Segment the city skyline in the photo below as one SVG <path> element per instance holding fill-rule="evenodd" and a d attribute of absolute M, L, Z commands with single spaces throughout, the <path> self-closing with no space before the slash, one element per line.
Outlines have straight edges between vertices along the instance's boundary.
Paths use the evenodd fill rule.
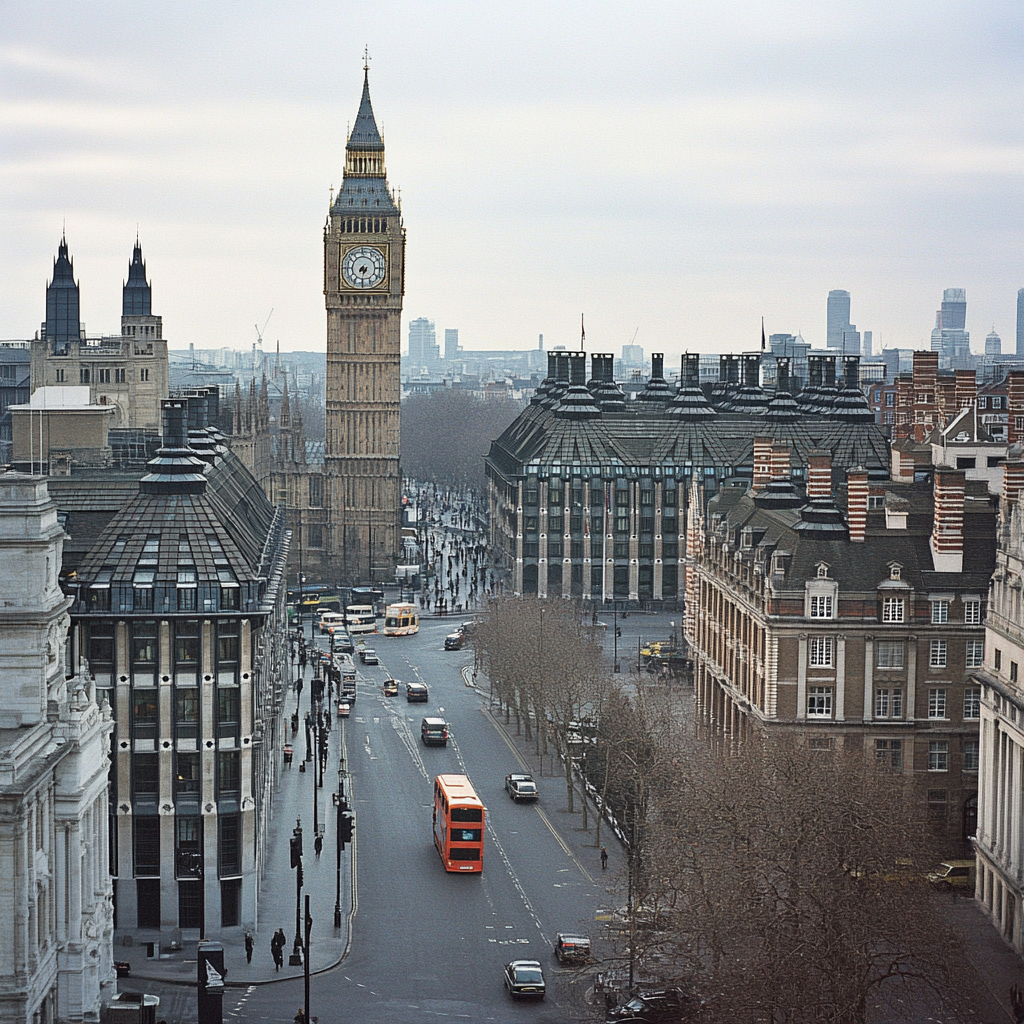
<path fill-rule="evenodd" d="M 5 41 L 0 50 L 4 246 L 0 252 L 0 338 L 31 338 L 45 316 L 45 287 L 63 230 L 82 286 L 82 319 L 91 335 L 116 329 L 125 256 L 139 231 L 155 296 L 174 346 L 250 348 L 265 322 L 264 351 L 323 350 L 322 242 L 330 186 L 340 186 L 346 131 L 367 45 L 375 106 L 388 146 L 389 181 L 400 191 L 411 240 L 401 337 L 415 318 L 458 329 L 466 349 L 505 349 L 578 345 L 580 312 L 586 313 L 589 348 L 617 353 L 634 338 L 647 352 L 736 351 L 758 347 L 762 314 L 768 333 L 797 333 L 824 349 L 828 291 L 850 291 L 857 321 L 874 331 L 874 347 L 929 348 L 937 297 L 947 288 L 966 288 L 975 352 L 993 325 L 1004 340 L 1016 337 L 1016 298 L 1024 279 L 1020 151 L 1024 148 L 1019 41 L 1024 18 L 1016 4 L 826 5 L 769 3 L 598 5 L 488 7 L 370 3 L 344 13 L 343 32 L 324 47 L 324 25 L 341 16 L 328 4 L 250 5 L 244 9 L 152 3 L 131 19 L 117 3 L 92 3 L 87 10 L 18 2 L 5 4 Z"/>

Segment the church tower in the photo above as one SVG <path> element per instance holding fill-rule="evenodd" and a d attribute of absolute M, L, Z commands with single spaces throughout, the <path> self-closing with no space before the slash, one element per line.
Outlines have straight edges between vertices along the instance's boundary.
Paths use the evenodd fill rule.
<path fill-rule="evenodd" d="M 348 138 L 343 183 L 330 208 L 324 235 L 324 288 L 327 316 L 326 444 L 325 461 L 331 523 L 323 540 L 332 573 L 345 584 L 364 583 L 393 576 L 400 545 L 401 476 L 399 463 L 400 323 L 404 289 L 405 235 L 400 210 L 387 184 L 383 142 L 374 119 L 368 84 L 368 67 L 364 67 L 364 84 L 357 118 Z"/>

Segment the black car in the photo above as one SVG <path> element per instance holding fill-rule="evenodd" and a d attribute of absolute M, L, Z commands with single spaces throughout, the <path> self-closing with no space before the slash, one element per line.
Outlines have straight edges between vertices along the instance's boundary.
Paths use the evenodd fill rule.
<path fill-rule="evenodd" d="M 643 1021 L 649 1024 L 675 1024 L 682 1018 L 682 1014 L 693 1008 L 693 1002 L 681 988 L 666 988 L 636 995 L 626 1003 L 609 1011 L 606 1017 L 607 1022 Z"/>
<path fill-rule="evenodd" d="M 508 963 L 504 970 L 504 984 L 512 998 L 519 998 L 526 997 L 544 999 L 546 988 L 541 964 L 537 961 L 531 960 L 518 960 Z"/>
<path fill-rule="evenodd" d="M 511 773 L 505 776 L 505 788 L 513 802 L 528 801 L 536 801 L 539 795 L 535 780 L 531 775 Z"/>
<path fill-rule="evenodd" d="M 406 684 L 406 697 L 408 703 L 424 703 L 428 702 L 429 694 L 427 686 L 421 683 L 415 683 L 411 682 Z"/>
<path fill-rule="evenodd" d="M 355 648 L 350 636 L 346 633 L 336 634 L 332 637 L 332 650 L 336 653 L 354 654 Z"/>
<path fill-rule="evenodd" d="M 591 941 L 589 937 L 571 933 L 558 933 L 555 940 L 554 947 L 556 957 L 560 963 L 588 963 L 592 957 Z"/>
<path fill-rule="evenodd" d="M 446 636 L 444 642 L 444 651 L 461 650 L 465 643 L 465 635 L 461 632 L 455 632 Z"/>

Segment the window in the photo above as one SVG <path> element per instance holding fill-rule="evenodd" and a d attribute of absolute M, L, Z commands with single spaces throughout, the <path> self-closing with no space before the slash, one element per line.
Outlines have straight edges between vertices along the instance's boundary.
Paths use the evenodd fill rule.
<path fill-rule="evenodd" d="M 240 764 L 238 752 L 221 752 L 217 754 L 218 780 L 218 794 L 221 798 L 226 795 L 237 796 L 240 791 Z"/>
<path fill-rule="evenodd" d="M 561 540 L 548 540 L 548 557 L 562 557 L 562 552 L 563 546 Z"/>
<path fill-rule="evenodd" d="M 307 527 L 307 535 L 308 547 L 311 549 L 322 549 L 324 546 L 323 533 L 323 529 L 322 525 L 315 524 Z"/>
<path fill-rule="evenodd" d="M 832 637 L 811 637 L 809 643 L 809 657 L 810 665 L 814 667 L 832 667 L 834 662 L 834 646 Z"/>
<path fill-rule="evenodd" d="M 314 508 L 319 508 L 323 506 L 324 494 L 324 480 L 323 476 L 317 475 L 312 475 L 308 477 L 309 499 L 309 507 Z"/>
<path fill-rule="evenodd" d="M 198 689 L 175 687 L 175 733 L 178 738 L 191 739 L 196 738 L 199 718 L 199 702 Z"/>
<path fill-rule="evenodd" d="M 825 563 L 818 563 L 817 568 L 817 578 L 821 579 L 828 578 L 829 566 Z"/>
<path fill-rule="evenodd" d="M 889 407 L 893 407 L 895 403 L 895 394 L 890 391 L 885 393 L 885 404 Z"/>
<path fill-rule="evenodd" d="M 133 688 L 132 697 L 132 713 L 133 735 L 136 740 L 146 739 L 151 740 L 157 737 L 157 719 L 158 705 L 156 688 Z"/>
<path fill-rule="evenodd" d="M 901 579 L 901 565 L 897 563 L 891 563 L 889 567 L 890 569 L 890 580 L 897 581 Z"/>
<path fill-rule="evenodd" d="M 665 560 L 678 558 L 678 543 L 673 543 L 665 542 L 662 549 L 663 559 Z"/>
<path fill-rule="evenodd" d="M 929 742 L 929 749 L 928 770 L 934 772 L 944 772 L 948 770 L 948 741 L 940 741 L 934 740 Z"/>
<path fill-rule="evenodd" d="M 108 368 L 100 368 L 98 371 L 98 383 L 105 384 L 109 384 L 111 381 L 111 370 Z"/>
<path fill-rule="evenodd" d="M 117 383 L 126 383 L 126 368 L 117 368 L 115 372 L 115 379 Z"/>
<path fill-rule="evenodd" d="M 829 736 L 812 736 L 808 738 L 808 749 L 812 751 L 828 751 L 832 750 L 834 746 L 833 741 L 833 737 Z"/>
<path fill-rule="evenodd" d="M 524 530 L 527 532 L 537 532 L 538 528 L 538 516 L 534 515 L 524 516 Z"/>
<path fill-rule="evenodd" d="M 140 382 L 148 382 L 150 378 L 150 372 L 148 368 L 142 368 L 139 372 L 139 378 Z"/>
<path fill-rule="evenodd" d="M 641 543 L 639 546 L 639 558 L 653 558 L 653 544 L 649 543 Z"/>
<path fill-rule="evenodd" d="M 808 705 L 807 712 L 809 717 L 832 717 L 832 698 L 833 692 L 832 687 L 810 687 L 807 701 Z"/>
<path fill-rule="evenodd" d="M 174 783 L 174 797 L 177 802 L 183 802 L 198 803 L 200 792 L 200 770 L 198 753 L 176 753 L 176 769 Z"/>
<path fill-rule="evenodd" d="M 552 534 L 561 534 L 563 525 L 563 521 L 561 516 L 549 515 L 548 522 L 548 531 Z"/>
<path fill-rule="evenodd" d="M 963 717 L 966 719 L 976 719 L 980 718 L 980 699 L 981 697 L 980 688 L 976 687 L 967 687 L 964 692 L 964 700 Z"/>
<path fill-rule="evenodd" d="M 945 688 L 933 688 L 928 691 L 928 719 L 944 719 L 946 716 L 946 696 L 947 692 Z"/>
<path fill-rule="evenodd" d="M 241 873 L 241 837 L 240 816 L 236 814 L 223 814 L 218 817 L 218 829 L 219 835 L 218 850 L 221 875 L 232 875 Z"/>
<path fill-rule="evenodd" d="M 666 488 L 663 493 L 663 506 L 675 506 L 677 503 L 677 490 Z"/>
<path fill-rule="evenodd" d="M 933 600 L 931 603 L 931 620 L 932 624 L 944 624 L 948 622 L 948 616 L 949 602 L 946 600 Z"/>
<path fill-rule="evenodd" d="M 964 740 L 963 757 L 963 767 L 964 771 L 971 771 L 975 772 L 979 770 L 979 741 L 975 739 Z"/>
<path fill-rule="evenodd" d="M 160 872 L 160 819 L 156 816 L 140 816 L 134 817 L 134 872 L 136 876 L 158 876 Z"/>
<path fill-rule="evenodd" d="M 945 668 L 947 664 L 947 640 L 931 640 L 929 644 L 930 653 L 929 662 L 930 667 L 935 668 Z"/>
<path fill-rule="evenodd" d="M 159 793 L 159 774 L 158 763 L 156 753 L 132 754 L 132 790 L 134 800 L 138 803 L 151 803 L 155 804 Z"/>
<path fill-rule="evenodd" d="M 1001 668 L 1001 650 L 995 648 L 994 655 L 994 667 L 998 672 Z"/>
<path fill-rule="evenodd" d="M 875 700 L 875 718 L 880 719 L 897 719 L 902 718 L 903 706 L 903 688 L 890 688 L 884 687 L 876 689 Z"/>
<path fill-rule="evenodd" d="M 1009 677 L 1011 682 L 1016 682 L 1018 678 L 1018 663 L 1013 661 L 1010 662 Z"/>
<path fill-rule="evenodd" d="M 629 557 L 629 545 L 628 541 L 616 541 L 614 544 L 614 558 L 625 558 Z"/>
<path fill-rule="evenodd" d="M 876 645 L 877 657 L 876 664 L 878 668 L 885 668 L 902 669 L 904 665 L 904 643 L 900 641 L 878 641 Z"/>
<path fill-rule="evenodd" d="M 964 620 L 965 624 L 969 624 L 976 625 L 981 623 L 981 602 L 977 600 L 964 600 Z"/>
<path fill-rule="evenodd" d="M 177 610 L 185 612 L 193 612 L 197 610 L 197 596 L 198 592 L 195 586 L 177 587 Z"/>
<path fill-rule="evenodd" d="M 875 752 L 876 762 L 880 765 L 897 769 L 901 769 L 903 765 L 902 748 L 902 741 L 897 739 L 875 739 Z"/>
<path fill-rule="evenodd" d="M 886 623 L 900 623 L 904 622 L 904 611 L 905 603 L 903 598 L 888 596 L 883 599 L 883 608 L 882 621 Z M 897 568 L 892 571 L 898 571 Z"/>
<path fill-rule="evenodd" d="M 809 617 L 823 619 L 832 619 L 833 615 L 833 599 L 832 595 L 811 595 L 809 603 Z"/>
<path fill-rule="evenodd" d="M 629 529 L 629 519 L 628 515 L 620 515 L 616 517 L 615 526 L 616 532 L 623 533 L 628 533 Z"/>
<path fill-rule="evenodd" d="M 65 370 L 62 368 L 56 371 L 56 377 L 57 383 L 65 383 Z"/>
<path fill-rule="evenodd" d="M 982 666 L 984 657 L 984 641 L 980 640 L 968 640 L 966 643 L 966 667 L 978 667 Z"/>

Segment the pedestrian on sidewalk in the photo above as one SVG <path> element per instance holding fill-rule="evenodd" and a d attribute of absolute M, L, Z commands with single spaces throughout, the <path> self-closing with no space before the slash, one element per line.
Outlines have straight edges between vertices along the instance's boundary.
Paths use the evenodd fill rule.
<path fill-rule="evenodd" d="M 323 847 L 323 836 L 319 832 L 316 836 L 314 843 L 315 854 L 318 859 L 321 855 Z"/>
<path fill-rule="evenodd" d="M 602 845 L 600 852 L 600 857 L 602 870 L 606 870 L 608 862 L 608 852 L 606 848 Z"/>
<path fill-rule="evenodd" d="M 274 934 L 271 941 L 271 949 L 276 971 L 281 969 L 284 963 L 283 956 L 283 949 L 287 940 L 283 930 L 279 928 Z"/>
<path fill-rule="evenodd" d="M 252 957 L 254 946 L 254 940 L 251 931 L 247 929 L 244 940 L 247 962 L 249 964 L 251 964 Z"/>

